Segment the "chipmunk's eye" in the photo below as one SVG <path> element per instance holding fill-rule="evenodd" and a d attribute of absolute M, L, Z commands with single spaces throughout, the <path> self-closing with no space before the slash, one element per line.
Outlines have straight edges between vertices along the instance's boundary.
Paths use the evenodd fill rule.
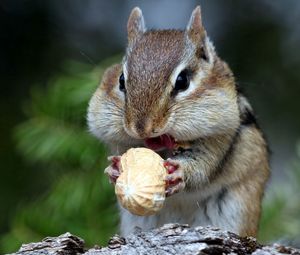
<path fill-rule="evenodd" d="M 125 92 L 126 91 L 125 84 L 124 74 L 122 73 L 120 77 L 119 78 L 119 87 L 120 91 Z"/>
<path fill-rule="evenodd" d="M 174 92 L 184 91 L 185 90 L 189 87 L 189 82 L 190 84 L 188 74 L 186 70 L 182 70 L 184 71 L 181 71 L 179 75 L 178 75 L 175 83 Z"/>

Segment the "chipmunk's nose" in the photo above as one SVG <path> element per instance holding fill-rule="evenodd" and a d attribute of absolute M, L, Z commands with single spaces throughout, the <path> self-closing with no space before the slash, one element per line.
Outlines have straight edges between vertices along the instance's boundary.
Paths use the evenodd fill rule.
<path fill-rule="evenodd" d="M 126 131 L 129 135 L 134 137 L 138 139 L 142 139 L 147 138 L 152 136 L 153 127 L 152 120 L 147 118 L 143 118 L 139 119 L 135 122 L 130 124 Z"/>
<path fill-rule="evenodd" d="M 139 137 L 143 139 L 143 138 L 150 137 L 152 134 L 153 124 L 151 119 L 147 118 L 148 119 L 142 118 L 144 119 L 139 119 L 135 124 L 135 131 L 139 136 Z"/>

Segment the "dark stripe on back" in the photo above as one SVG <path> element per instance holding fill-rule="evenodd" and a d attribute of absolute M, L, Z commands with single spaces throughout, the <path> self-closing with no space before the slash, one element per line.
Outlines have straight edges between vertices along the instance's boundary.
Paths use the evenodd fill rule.
<path fill-rule="evenodd" d="M 259 125 L 256 117 L 252 110 L 248 108 L 245 108 L 243 112 L 240 112 L 241 126 L 247 126 L 254 125 L 255 127 L 261 134 L 266 143 L 266 147 L 268 152 L 268 159 L 272 153 L 268 144 L 269 144 L 265 134 L 260 127 L 260 125 Z M 237 89 L 239 96 L 242 96 L 246 98 L 241 92 L 242 91 L 238 90 Z M 270 159 L 269 162 L 270 164 Z"/>
<path fill-rule="evenodd" d="M 242 113 L 240 114 L 242 115 L 241 118 L 241 125 L 250 125 L 254 124 L 257 128 L 258 126 L 257 121 L 255 116 L 253 112 L 251 110 L 247 109 L 244 109 L 246 110 Z"/>

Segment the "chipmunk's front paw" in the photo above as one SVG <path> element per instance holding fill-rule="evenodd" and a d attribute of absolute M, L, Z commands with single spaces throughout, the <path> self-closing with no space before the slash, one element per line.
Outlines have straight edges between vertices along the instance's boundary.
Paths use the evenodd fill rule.
<path fill-rule="evenodd" d="M 104 173 L 108 175 L 111 183 L 115 184 L 117 179 L 120 175 L 120 160 L 121 156 L 112 156 L 108 157 L 108 160 L 112 162 L 111 163 L 104 171 Z"/>
<path fill-rule="evenodd" d="M 164 165 L 168 172 L 168 174 L 166 177 L 166 196 L 170 196 L 183 190 L 185 186 L 184 179 L 183 171 L 180 166 L 180 162 L 176 160 L 168 159 L 164 162 Z"/>

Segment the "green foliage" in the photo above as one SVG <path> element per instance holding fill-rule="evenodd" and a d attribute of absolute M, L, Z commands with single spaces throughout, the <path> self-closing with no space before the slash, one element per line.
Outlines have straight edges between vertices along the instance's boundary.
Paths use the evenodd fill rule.
<path fill-rule="evenodd" d="M 11 224 L 11 230 L 0 239 L 2 252 L 11 252 L 17 250 L 21 244 L 38 240 L 50 235 L 58 235 L 67 231 L 71 232 L 84 238 L 88 245 L 104 243 L 115 231 L 118 223 L 113 189 L 104 175 L 103 170 L 107 164 L 104 146 L 89 134 L 86 124 L 86 111 L 88 102 L 96 88 L 106 66 L 116 59 L 111 59 L 94 70 L 87 66 L 72 62 L 67 63 L 64 73 L 50 82 L 46 89 L 34 87 L 31 97 L 31 101 L 24 106 L 28 119 L 16 128 L 15 135 L 18 150 L 30 164 L 36 167 L 36 171 L 45 171 L 45 178 L 49 178 L 50 188 L 19 208 Z"/>
<path fill-rule="evenodd" d="M 300 143 L 298 143 L 297 158 L 290 168 L 288 183 L 281 182 L 272 186 L 271 190 L 267 194 L 263 206 L 263 210 L 260 227 L 259 239 L 264 242 L 282 239 L 295 240 L 296 242 L 300 241 L 299 237 L 300 235 L 300 202 L 299 198 L 300 190 Z"/>

